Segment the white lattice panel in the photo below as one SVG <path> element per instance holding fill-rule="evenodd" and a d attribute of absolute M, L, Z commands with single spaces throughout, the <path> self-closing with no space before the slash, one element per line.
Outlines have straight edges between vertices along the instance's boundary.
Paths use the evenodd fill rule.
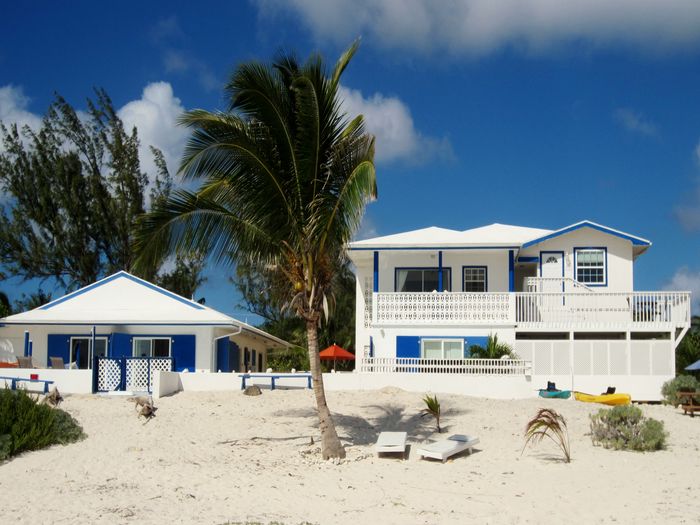
<path fill-rule="evenodd" d="M 650 343 L 647 341 L 631 341 L 631 375 L 650 375 Z"/>
<path fill-rule="evenodd" d="M 548 341 L 539 341 L 534 343 L 534 362 L 533 366 L 535 375 L 550 375 L 552 372 L 551 360 L 552 344 Z"/>
<path fill-rule="evenodd" d="M 98 359 L 98 380 L 97 391 L 113 391 L 118 389 L 121 381 L 121 367 L 118 360 L 106 359 Z"/>
<path fill-rule="evenodd" d="M 569 342 L 552 342 L 553 362 L 553 375 L 567 375 L 571 373 Z"/>
<path fill-rule="evenodd" d="M 592 341 L 591 346 L 592 366 L 594 375 L 608 375 L 609 371 L 608 364 L 608 341 Z"/>
<path fill-rule="evenodd" d="M 610 375 L 628 375 L 628 349 L 626 341 L 611 341 L 609 344 L 609 351 Z"/>
<path fill-rule="evenodd" d="M 591 343 L 584 341 L 574 341 L 573 355 L 574 365 L 574 373 L 577 375 L 591 375 Z"/>
<path fill-rule="evenodd" d="M 673 348 L 670 341 L 654 341 L 650 343 L 652 359 L 652 373 L 658 375 L 673 375 L 674 371 L 672 365 Z"/>
<path fill-rule="evenodd" d="M 533 343 L 529 341 L 521 340 L 515 342 L 515 352 L 520 359 L 527 361 L 532 361 L 533 357 Z"/>
<path fill-rule="evenodd" d="M 145 391 L 149 390 L 149 367 L 147 359 L 126 359 L 126 390 Z"/>

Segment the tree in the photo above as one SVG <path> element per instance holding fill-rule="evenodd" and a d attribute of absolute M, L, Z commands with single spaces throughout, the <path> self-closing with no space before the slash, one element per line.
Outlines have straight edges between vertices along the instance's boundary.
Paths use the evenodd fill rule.
<path fill-rule="evenodd" d="M 0 292 L 0 318 L 5 317 L 11 314 L 11 309 L 9 299 L 7 295 L 3 292 Z"/>
<path fill-rule="evenodd" d="M 511 346 L 506 343 L 498 342 L 498 335 L 490 334 L 487 339 L 487 343 L 485 348 L 478 345 L 472 345 L 469 349 L 471 358 L 492 359 L 499 359 L 503 356 L 509 356 L 512 360 L 516 358 Z"/>
<path fill-rule="evenodd" d="M 362 115 L 349 121 L 341 112 L 338 92 L 340 77 L 357 49 L 357 42 L 344 53 L 328 76 L 321 57 L 314 54 L 303 65 L 292 55 L 282 55 L 271 64 L 245 63 L 237 67 L 226 87 L 229 103 L 227 112 L 190 111 L 180 121 L 194 130 L 187 145 L 181 170 L 186 179 L 204 182 L 197 192 L 176 190 L 165 205 L 158 205 L 141 220 L 136 242 L 141 254 L 139 261 L 147 266 L 164 253 L 199 251 L 230 264 L 246 263 L 272 271 L 285 282 L 284 297 L 293 311 L 304 321 L 324 458 L 345 457 L 325 398 L 319 354 L 319 325 L 333 308 L 340 267 L 344 264 L 345 246 L 359 226 L 365 203 L 376 196 L 373 137 L 365 133 Z"/>
<path fill-rule="evenodd" d="M 689 373 L 684 368 L 697 361 L 700 360 L 700 317 L 694 316 L 691 320 L 691 327 L 679 344 L 676 350 L 676 374 L 680 375 Z"/>
<path fill-rule="evenodd" d="M 140 167 L 138 134 L 136 129 L 126 131 L 105 90 L 97 90 L 95 101 L 87 100 L 88 112 L 82 116 L 62 97 L 56 96 L 43 119 L 41 129 L 34 131 L 27 127 L 18 130 L 17 124 L 6 127 L 0 123 L 0 136 L 5 150 L 0 155 L 0 187 L 8 197 L 0 212 L 0 262 L 9 274 L 24 279 L 52 280 L 68 291 L 90 284 L 107 275 L 120 270 L 135 271 L 132 233 L 137 217 L 145 211 L 149 179 Z M 194 254 L 185 254 L 174 260 L 174 271 L 157 273 L 165 260 L 155 261 L 149 268 L 141 267 L 140 276 L 190 297 L 201 282 L 202 258 Z M 161 151 L 151 147 L 158 170 L 149 194 L 152 202 L 166 200 L 172 190 L 172 181 Z"/>
<path fill-rule="evenodd" d="M 9 198 L 8 203 L 0 213 L 0 260 L 9 273 L 24 279 L 53 279 L 61 286 L 69 290 L 92 283 L 103 275 L 132 267 L 131 230 L 137 216 L 144 212 L 144 190 L 148 182 L 145 174 L 139 169 L 138 142 L 137 130 L 126 131 L 106 93 L 98 89 L 95 102 L 88 100 L 88 112 L 83 118 L 59 95 L 50 106 L 39 130 L 0 127 L 5 152 L 0 155 L 0 185 Z"/>

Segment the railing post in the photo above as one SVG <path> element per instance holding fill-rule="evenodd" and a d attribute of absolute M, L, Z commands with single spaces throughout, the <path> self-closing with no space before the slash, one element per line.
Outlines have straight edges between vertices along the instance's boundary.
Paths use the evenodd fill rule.
<path fill-rule="evenodd" d="M 516 297 L 516 293 L 511 291 L 508 295 L 508 302 L 509 322 L 514 324 L 518 322 L 517 318 Z"/>

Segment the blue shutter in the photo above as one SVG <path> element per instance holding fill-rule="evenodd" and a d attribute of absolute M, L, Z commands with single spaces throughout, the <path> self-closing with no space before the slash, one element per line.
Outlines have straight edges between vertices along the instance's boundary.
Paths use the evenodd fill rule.
<path fill-rule="evenodd" d="M 416 336 L 396 336 L 396 357 L 416 358 L 420 358 L 420 337 Z"/>
<path fill-rule="evenodd" d="M 239 372 L 240 354 L 240 349 L 238 345 L 234 342 L 230 342 L 229 349 L 229 371 L 235 372 Z"/>
<path fill-rule="evenodd" d="M 465 358 L 471 355 L 469 348 L 475 345 L 483 347 L 481 348 L 486 348 L 488 337 L 484 336 L 470 336 L 464 338 L 464 346 Z"/>
<path fill-rule="evenodd" d="M 230 360 L 229 349 L 230 347 L 228 338 L 222 338 L 217 340 L 217 345 L 216 343 L 217 351 L 216 356 L 217 360 L 215 370 L 223 372 L 230 372 Z"/>
<path fill-rule="evenodd" d="M 111 346 L 109 356 L 112 357 L 131 357 L 133 353 L 132 344 L 132 338 L 131 334 L 119 333 L 112 333 Z"/>
<path fill-rule="evenodd" d="M 186 368 L 190 371 L 195 371 L 195 359 L 196 339 L 195 335 L 176 335 L 171 337 L 171 355 L 174 359 L 174 364 L 175 370 L 181 372 Z"/>
<path fill-rule="evenodd" d="M 49 357 L 61 357 L 66 364 L 69 363 L 70 355 L 70 336 L 63 334 L 49 334 L 47 341 L 47 367 L 50 363 Z"/>

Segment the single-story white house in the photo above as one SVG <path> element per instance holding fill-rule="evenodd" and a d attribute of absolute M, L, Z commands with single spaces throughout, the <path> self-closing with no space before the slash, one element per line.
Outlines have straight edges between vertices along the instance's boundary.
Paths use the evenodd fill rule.
<path fill-rule="evenodd" d="M 79 369 L 70 371 L 92 378 L 92 391 L 135 390 L 138 382 L 149 384 L 151 371 L 162 369 L 183 372 L 219 372 L 262 371 L 267 368 L 267 350 L 288 347 L 288 343 L 263 331 L 206 306 L 175 294 L 126 272 L 121 271 L 33 310 L 0 319 L 0 339 L 10 340 L 16 356 L 31 355 L 35 367 L 50 368 L 53 358 L 61 358 L 65 365 Z M 44 369 L 43 378 L 53 374 Z"/>
<path fill-rule="evenodd" d="M 500 397 L 536 396 L 536 389 L 554 380 L 559 387 L 599 393 L 612 385 L 640 400 L 659 400 L 661 384 L 675 375 L 675 349 L 690 325 L 690 293 L 682 291 L 634 291 L 634 262 L 652 246 L 647 239 L 586 220 L 555 230 L 496 224 L 460 231 L 434 227 L 352 242 L 347 249 L 356 270 L 356 379 L 342 379 L 349 388 L 351 380 L 370 389 L 392 384 L 407 389 L 445 391 Z M 519 359 L 508 362 L 479 362 L 470 359 L 470 345 L 484 345 L 491 334 L 512 346 Z"/>

